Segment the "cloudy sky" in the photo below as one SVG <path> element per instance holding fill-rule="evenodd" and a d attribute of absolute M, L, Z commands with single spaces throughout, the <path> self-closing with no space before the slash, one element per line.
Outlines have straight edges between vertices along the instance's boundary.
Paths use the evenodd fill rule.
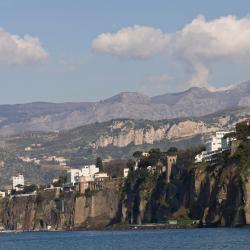
<path fill-rule="evenodd" d="M 51 101 L 55 102 L 70 101 L 89 101 L 103 99 L 122 91 L 138 91 L 151 96 L 168 92 L 181 91 L 193 86 L 212 88 L 221 88 L 250 79 L 250 1 L 240 0 L 216 0 L 205 1 L 191 0 L 187 1 L 179 0 L 128 0 L 124 1 L 110 0 L 52 0 L 0 0 L 0 104 L 39 101 Z"/>

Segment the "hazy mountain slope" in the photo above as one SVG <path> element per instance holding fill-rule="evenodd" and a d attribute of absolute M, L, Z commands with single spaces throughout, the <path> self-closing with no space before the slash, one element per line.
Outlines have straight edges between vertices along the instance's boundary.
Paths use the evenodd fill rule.
<path fill-rule="evenodd" d="M 0 135 L 5 135 L 29 131 L 48 131 L 61 130 L 73 128 L 86 124 L 90 124 L 96 122 L 101 122 L 113 119 L 124 119 L 122 118 L 155 120 L 168 119 L 193 116 L 194 117 L 206 115 L 222 110 L 243 106 L 250 106 L 250 81 L 237 85 L 233 88 L 223 91 L 212 92 L 204 88 L 199 88 L 195 87 L 181 93 L 167 94 L 150 98 L 150 97 L 134 92 L 125 92 L 99 102 L 67 103 L 56 104 L 52 103 L 35 103 L 12 105 L 0 105 Z"/>
<path fill-rule="evenodd" d="M 10 136 L 0 141 L 0 185 L 11 184 L 11 176 L 20 173 L 24 173 L 28 181 L 35 183 L 41 183 L 49 181 L 67 168 L 56 163 L 44 161 L 44 157 L 53 155 L 65 157 L 69 167 L 78 167 L 85 163 L 93 163 L 98 155 L 106 160 L 131 157 L 133 152 L 137 150 L 148 150 L 154 147 L 158 147 L 165 151 L 171 146 L 175 146 L 179 148 L 184 148 L 202 144 L 206 135 L 211 132 L 223 129 L 232 129 L 237 122 L 250 116 L 250 108 L 239 108 L 233 110 L 225 111 L 203 117 L 153 121 L 145 120 L 122 119 L 86 125 L 72 129 L 59 132 L 27 132 L 23 134 Z M 19 156 L 34 158 L 41 160 L 40 164 L 22 162 Z M 31 147 L 32 151 L 25 151 L 25 147 Z M 33 146 L 39 144 L 39 147 Z"/>

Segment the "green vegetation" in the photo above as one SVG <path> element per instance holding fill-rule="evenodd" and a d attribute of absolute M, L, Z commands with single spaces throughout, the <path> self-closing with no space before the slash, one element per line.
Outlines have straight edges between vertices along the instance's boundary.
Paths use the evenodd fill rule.
<path fill-rule="evenodd" d="M 250 171 L 250 141 L 248 140 L 246 140 L 241 142 L 235 154 L 234 155 L 233 159 L 236 160 L 237 165 L 241 175 L 244 177 L 246 177 L 249 175 Z"/>
<path fill-rule="evenodd" d="M 249 135 L 250 137 L 250 125 L 246 122 L 243 122 L 236 124 L 236 135 L 237 139 L 242 140 L 246 140 Z"/>
<path fill-rule="evenodd" d="M 11 193 L 12 195 L 23 194 L 28 194 L 33 193 L 33 192 L 38 190 L 38 187 L 36 185 L 32 184 L 30 184 L 32 185 L 24 186 L 23 190 L 15 191 L 17 190 L 12 190 Z"/>
<path fill-rule="evenodd" d="M 97 169 L 98 167 L 100 171 L 103 171 L 103 165 L 102 158 L 101 157 L 97 157 L 96 160 L 96 164 L 95 162 Z"/>

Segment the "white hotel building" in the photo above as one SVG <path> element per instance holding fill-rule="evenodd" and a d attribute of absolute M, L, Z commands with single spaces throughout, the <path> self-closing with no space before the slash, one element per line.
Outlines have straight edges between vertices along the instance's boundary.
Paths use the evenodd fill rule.
<path fill-rule="evenodd" d="M 71 169 L 67 171 L 66 178 L 67 178 L 66 185 L 69 186 L 73 186 L 77 183 L 79 182 L 79 178 L 83 176 L 84 177 L 86 177 L 86 181 L 94 181 L 95 175 L 95 174 L 99 172 L 99 168 L 98 168 L 94 165 L 87 165 L 83 167 L 81 168 L 83 169 Z"/>
<path fill-rule="evenodd" d="M 22 190 L 22 188 L 24 185 L 24 176 L 20 174 L 16 176 L 14 176 L 12 177 L 13 183 L 13 187 L 12 185 L 13 190 L 18 190 L 16 191 Z"/>
<path fill-rule="evenodd" d="M 219 131 L 215 133 L 215 135 L 210 136 L 207 141 L 206 144 L 206 151 L 208 152 L 212 152 L 220 150 L 225 150 L 229 148 L 229 138 L 222 138 L 227 134 L 233 132 L 231 131 Z"/>
<path fill-rule="evenodd" d="M 234 131 L 217 131 L 219 132 L 215 132 L 215 134 L 211 135 L 206 142 L 206 151 L 202 151 L 200 154 L 196 155 L 195 159 L 195 163 L 198 163 L 204 161 L 210 161 L 212 156 L 222 151 L 228 150 L 230 146 L 230 138 L 224 138 L 225 135 L 230 133 Z"/>

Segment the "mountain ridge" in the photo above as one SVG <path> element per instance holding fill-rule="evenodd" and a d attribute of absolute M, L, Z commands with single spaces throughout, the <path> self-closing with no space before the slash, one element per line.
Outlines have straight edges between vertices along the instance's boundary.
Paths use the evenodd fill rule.
<path fill-rule="evenodd" d="M 236 85 L 232 88 L 221 91 L 211 91 L 205 88 L 194 87 L 182 92 L 174 93 L 167 93 L 162 95 L 150 97 L 137 92 L 122 92 L 107 99 L 96 102 L 67 102 L 63 103 L 37 102 L 23 104 L 5 105 L 0 105 L 0 136 L 4 136 L 18 133 L 22 133 L 26 131 L 50 131 L 70 129 L 83 125 L 98 122 L 102 122 L 114 119 L 121 119 L 125 118 L 134 119 L 158 120 L 179 118 L 184 117 L 197 117 L 210 114 L 227 109 L 239 107 L 246 107 L 250 106 L 250 81 Z"/>

